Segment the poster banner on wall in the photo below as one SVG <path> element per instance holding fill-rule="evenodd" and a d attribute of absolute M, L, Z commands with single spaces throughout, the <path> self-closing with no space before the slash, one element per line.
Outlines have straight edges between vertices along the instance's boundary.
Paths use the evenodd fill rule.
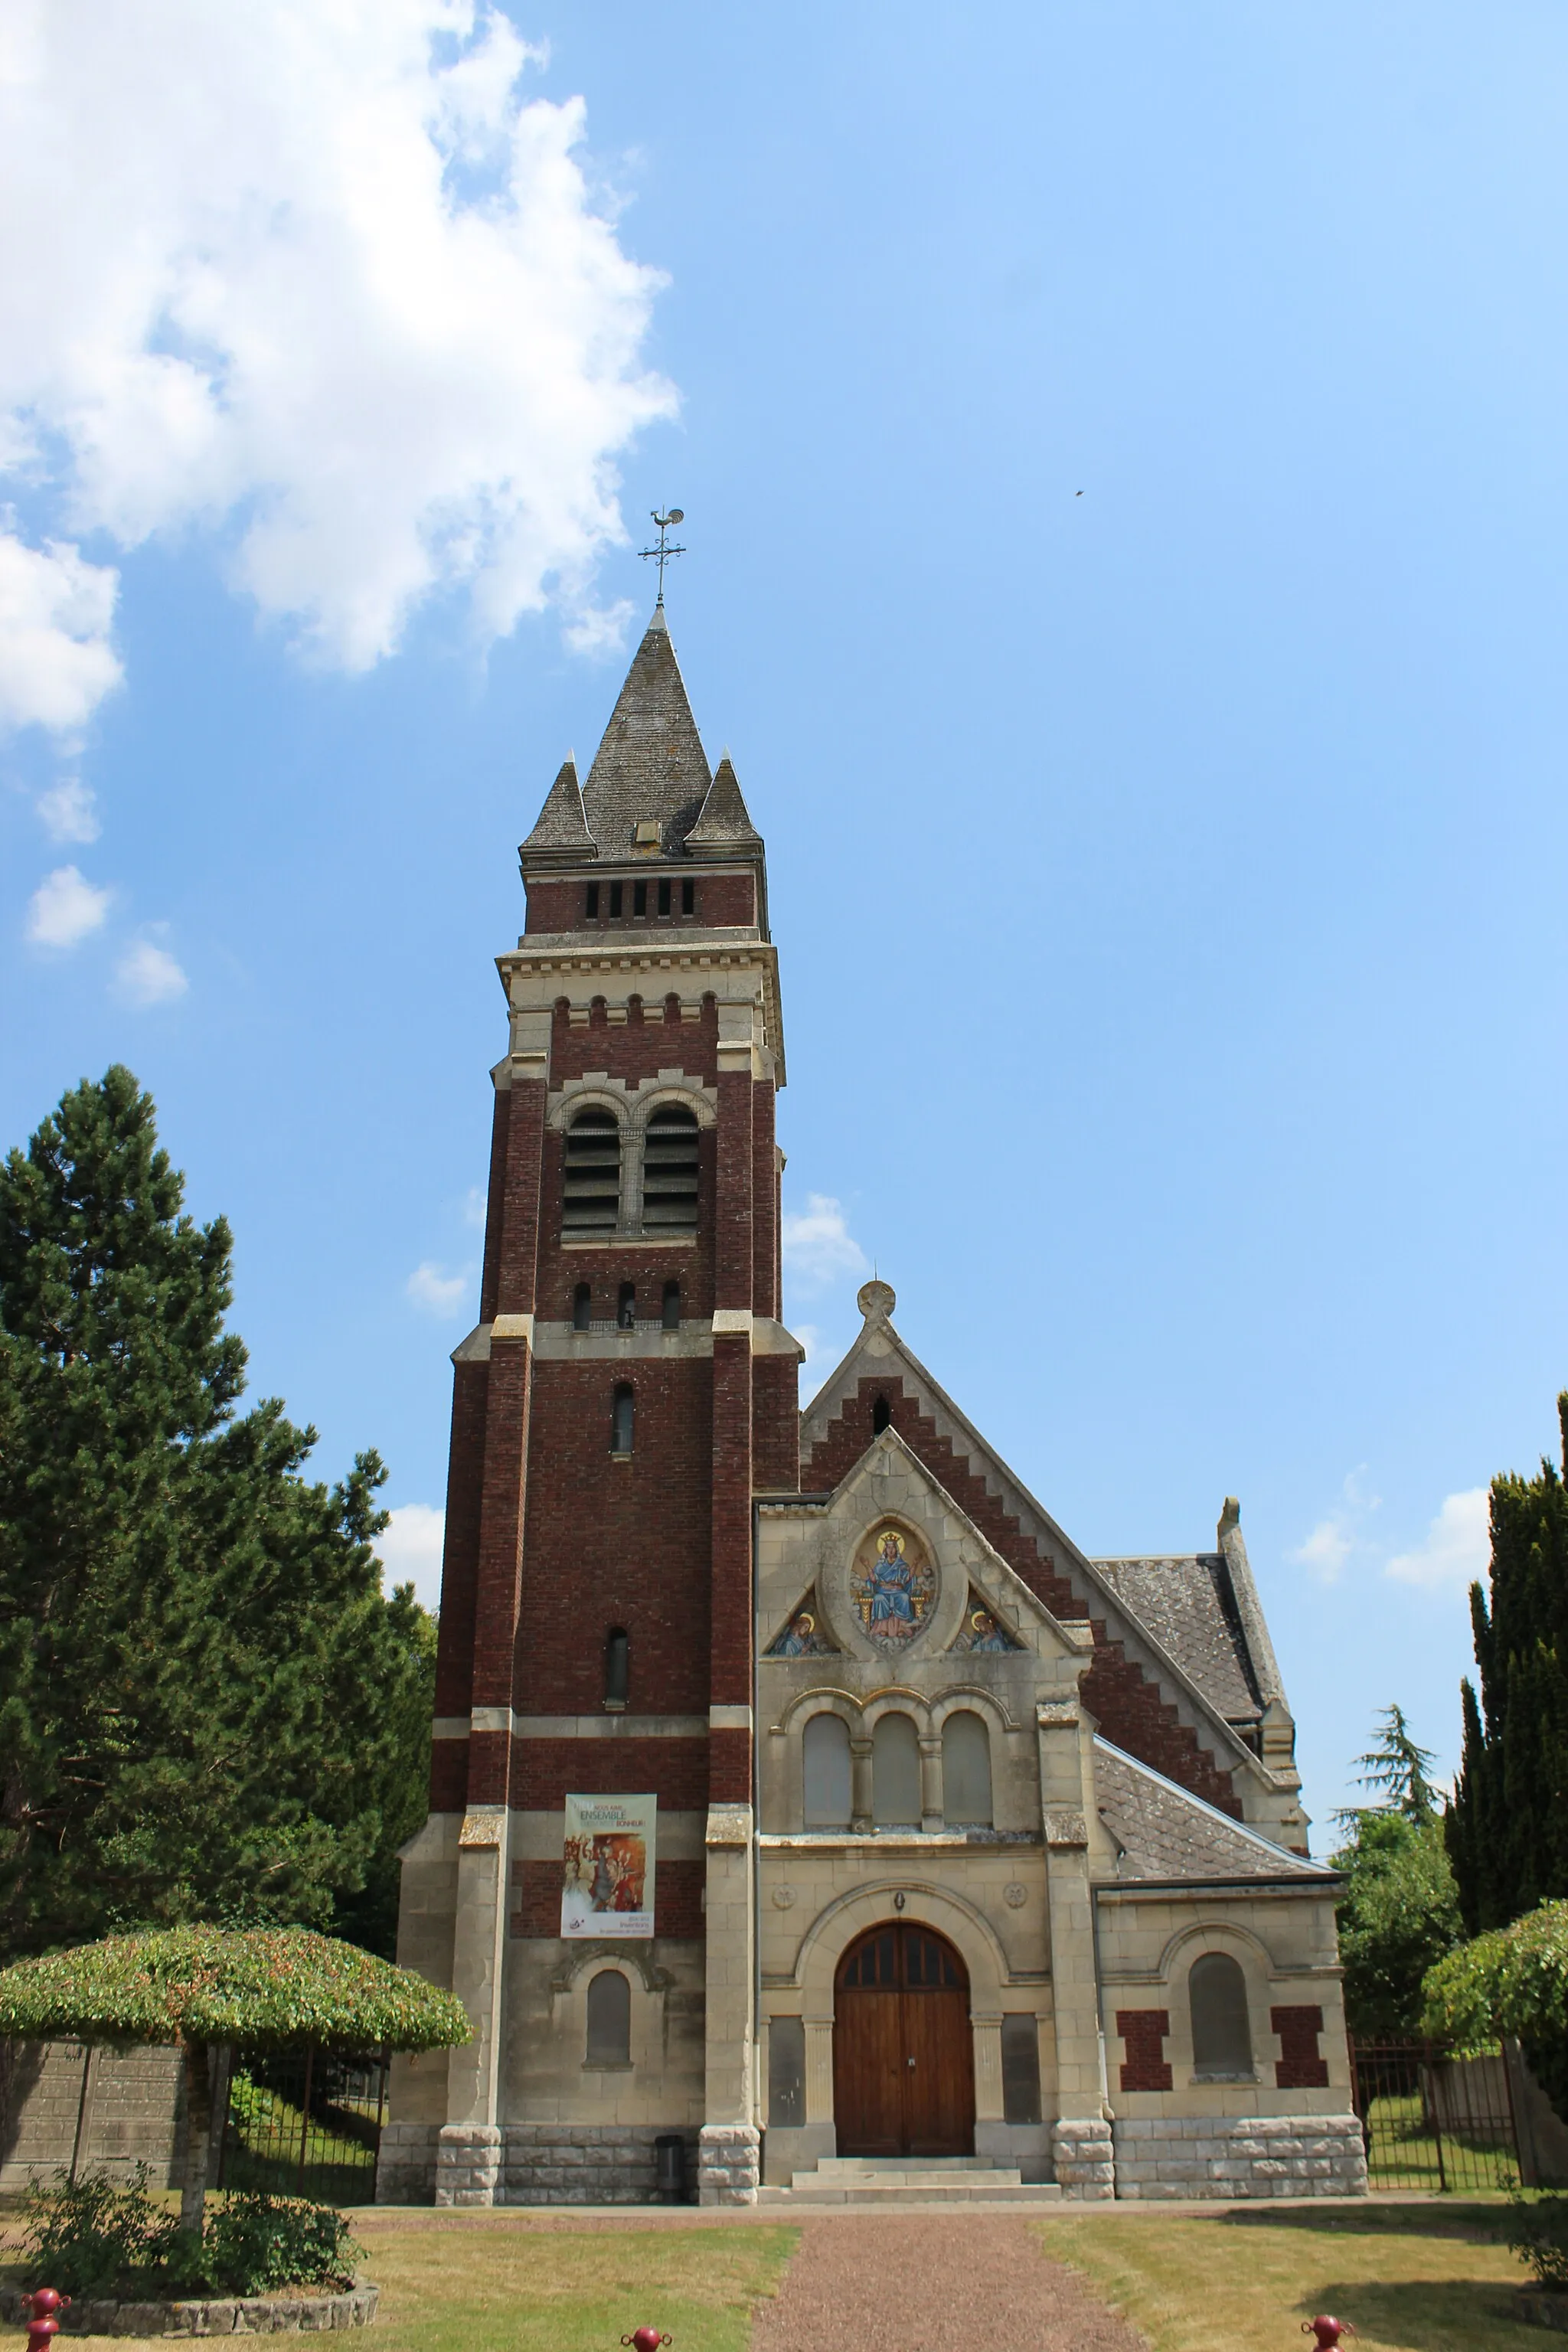
<path fill-rule="evenodd" d="M 655 1933 L 656 1794 L 616 1796 L 568 1794 L 565 1799 L 563 1883 L 560 1932 L 563 1937 L 649 1937 Z"/>

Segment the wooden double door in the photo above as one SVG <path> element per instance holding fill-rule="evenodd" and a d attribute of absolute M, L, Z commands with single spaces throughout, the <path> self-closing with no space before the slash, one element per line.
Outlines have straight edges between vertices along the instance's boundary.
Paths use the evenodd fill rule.
<path fill-rule="evenodd" d="M 968 2155 L 973 2152 L 974 2105 L 973 2046 L 966 1969 L 952 1945 L 922 1926 L 892 1921 L 864 1933 L 843 1955 L 836 1980 L 834 2042 L 836 2137 L 840 2156 L 890 2157 Z"/>

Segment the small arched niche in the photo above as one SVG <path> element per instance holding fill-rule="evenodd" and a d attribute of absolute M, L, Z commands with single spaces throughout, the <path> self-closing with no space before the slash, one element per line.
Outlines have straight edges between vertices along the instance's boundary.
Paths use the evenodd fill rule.
<path fill-rule="evenodd" d="M 834 1713 L 812 1715 L 805 1727 L 802 1744 L 803 1769 L 803 1819 L 805 1829 L 838 1829 L 849 1827 L 852 1816 L 851 1761 L 848 1728 L 843 1719 Z"/>
<path fill-rule="evenodd" d="M 1251 2079 L 1254 2072 L 1246 1979 L 1239 1962 L 1228 1953 L 1215 1951 L 1201 1954 L 1192 1964 L 1188 1982 L 1194 2078 L 1209 2081 Z"/>
<path fill-rule="evenodd" d="M 627 1978 L 618 1969 L 602 1969 L 589 1982 L 586 1997 L 586 2039 L 585 2063 L 590 2066 L 613 2067 L 630 2066 L 630 1986 Z"/>

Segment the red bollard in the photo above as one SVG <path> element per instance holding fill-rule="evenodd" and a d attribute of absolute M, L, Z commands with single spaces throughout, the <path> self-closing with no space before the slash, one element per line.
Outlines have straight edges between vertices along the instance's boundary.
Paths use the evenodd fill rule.
<path fill-rule="evenodd" d="M 1342 2336 L 1354 2336 L 1356 2331 L 1352 2324 L 1330 2315 L 1321 2315 L 1301 2323 L 1302 2332 L 1315 2336 L 1317 2352 L 1335 2352 Z"/>
<path fill-rule="evenodd" d="M 633 2352 L 660 2352 L 660 2347 L 671 2345 L 672 2337 L 668 2334 L 662 2334 L 657 2328 L 643 2326 L 620 2339 L 621 2346 L 633 2347 Z"/>
<path fill-rule="evenodd" d="M 50 2342 L 58 2332 L 59 2321 L 54 2315 L 69 2307 L 72 2299 L 47 2287 L 33 2291 L 26 2300 L 31 2315 L 27 2330 L 27 2352 L 49 2352 Z"/>

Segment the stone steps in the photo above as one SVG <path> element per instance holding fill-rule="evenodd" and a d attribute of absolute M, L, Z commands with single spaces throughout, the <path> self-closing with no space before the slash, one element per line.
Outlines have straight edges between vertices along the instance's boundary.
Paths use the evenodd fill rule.
<path fill-rule="evenodd" d="M 766 2204 L 847 2206 L 879 2208 L 931 2203 L 1036 2204 L 1057 2201 L 1062 2193 L 1055 2184 L 1024 2184 L 1018 2169 L 985 2158 L 907 2159 L 822 2158 L 815 2168 L 797 2170 L 791 2188 L 763 2187 L 758 2200 Z"/>

